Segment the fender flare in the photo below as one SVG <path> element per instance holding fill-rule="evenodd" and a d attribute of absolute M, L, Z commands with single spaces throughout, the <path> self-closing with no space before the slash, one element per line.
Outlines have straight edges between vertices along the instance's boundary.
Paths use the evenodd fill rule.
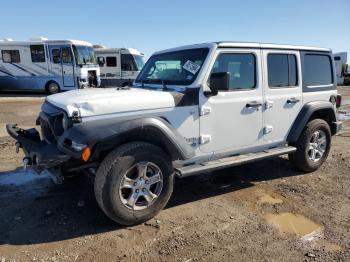
<path fill-rule="evenodd" d="M 303 130 L 306 125 L 315 115 L 320 117 L 318 118 L 324 119 L 330 126 L 333 135 L 337 132 L 333 128 L 333 123 L 336 122 L 336 114 L 334 106 L 331 102 L 323 101 L 315 101 L 305 104 L 299 113 L 292 126 L 287 137 L 287 142 L 292 144 L 297 142 Z"/>
<path fill-rule="evenodd" d="M 165 152 L 169 154 L 172 160 L 184 160 L 192 158 L 194 155 L 194 151 L 181 134 L 164 119 L 159 117 L 146 117 L 140 118 L 123 120 L 117 119 L 108 119 L 85 122 L 74 126 L 66 131 L 60 139 L 60 143 L 62 143 L 67 139 L 68 139 L 77 143 L 88 145 L 92 150 L 92 158 L 97 159 L 103 151 L 104 152 L 109 151 L 124 143 L 135 141 L 140 141 L 152 143 L 162 148 Z"/>

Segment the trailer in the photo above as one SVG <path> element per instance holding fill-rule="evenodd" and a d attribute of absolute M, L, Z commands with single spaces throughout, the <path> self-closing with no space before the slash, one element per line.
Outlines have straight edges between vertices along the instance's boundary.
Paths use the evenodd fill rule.
<path fill-rule="evenodd" d="M 40 38 L 27 41 L 15 41 L 8 39 L 0 41 L 0 91 L 45 91 L 50 94 L 68 90 L 90 87 L 98 87 L 100 84 L 100 70 L 98 66 L 92 44 L 84 41 L 76 40 L 49 40 L 45 38 Z"/>
<path fill-rule="evenodd" d="M 97 57 L 97 61 L 100 67 L 101 87 L 121 86 L 126 86 L 131 84 L 136 78 L 138 74 L 142 68 L 144 64 L 144 54 L 135 49 L 131 48 L 107 48 L 103 46 L 99 45 L 95 45 L 94 48 Z"/>
<path fill-rule="evenodd" d="M 347 74 L 347 52 L 340 52 L 334 54 L 334 63 L 336 74 L 337 81 L 337 85 L 344 85 L 345 83 L 345 78 Z"/>

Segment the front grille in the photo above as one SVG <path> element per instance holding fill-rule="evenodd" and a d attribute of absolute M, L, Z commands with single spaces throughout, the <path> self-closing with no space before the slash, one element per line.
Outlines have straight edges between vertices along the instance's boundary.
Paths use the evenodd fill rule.
<path fill-rule="evenodd" d="M 41 131 L 43 137 L 47 142 L 51 143 L 55 143 L 55 137 L 53 132 L 48 122 L 42 118 L 39 119 L 40 123 Z"/>

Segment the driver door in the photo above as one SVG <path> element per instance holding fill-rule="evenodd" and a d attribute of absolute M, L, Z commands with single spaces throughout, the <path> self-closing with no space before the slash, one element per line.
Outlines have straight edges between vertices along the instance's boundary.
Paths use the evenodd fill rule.
<path fill-rule="evenodd" d="M 261 67 L 260 50 L 234 50 L 225 49 L 218 52 L 212 66 L 211 73 L 226 72 L 230 73 L 230 79 L 229 90 L 225 91 L 219 91 L 217 95 L 205 95 L 202 91 L 200 95 L 200 145 L 200 150 L 204 152 L 223 152 L 239 150 L 245 147 L 249 147 L 261 143 L 263 135 L 262 131 L 263 127 L 263 122 L 262 105 L 263 101 L 262 82 L 260 70 Z M 205 84 L 204 90 L 210 90 L 208 84 Z"/>

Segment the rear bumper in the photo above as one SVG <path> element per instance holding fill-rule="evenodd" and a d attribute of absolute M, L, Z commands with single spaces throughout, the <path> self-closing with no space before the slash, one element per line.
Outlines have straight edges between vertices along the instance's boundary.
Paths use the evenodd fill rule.
<path fill-rule="evenodd" d="M 25 130 L 19 127 L 15 124 L 7 124 L 6 127 L 8 134 L 17 141 L 15 145 L 19 148 L 23 148 L 27 162 L 31 166 L 40 170 L 57 166 L 61 164 L 70 160 L 71 156 L 64 153 L 58 149 L 56 144 L 49 144 L 43 141 L 41 141 L 40 136 L 38 131 L 34 128 Z"/>
<path fill-rule="evenodd" d="M 333 126 L 334 134 L 338 133 L 339 131 L 343 129 L 343 123 L 340 121 L 335 121 L 337 122 L 333 122 Z"/>

